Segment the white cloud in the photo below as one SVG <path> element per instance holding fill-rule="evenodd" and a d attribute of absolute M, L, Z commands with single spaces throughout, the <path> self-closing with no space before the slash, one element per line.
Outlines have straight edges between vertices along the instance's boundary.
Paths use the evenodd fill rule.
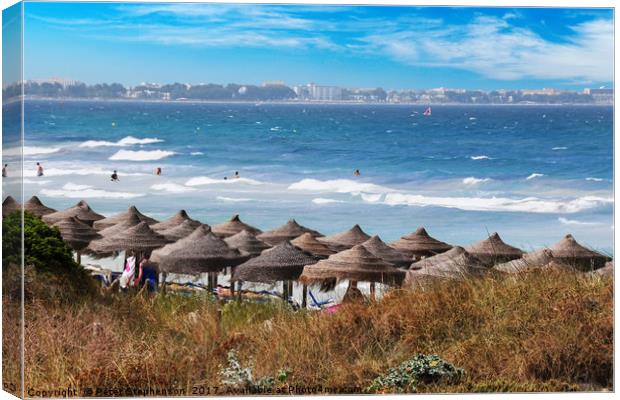
<path fill-rule="evenodd" d="M 367 36 L 361 39 L 367 50 L 381 52 L 401 62 L 412 65 L 446 67 L 453 67 L 478 73 L 490 78 L 504 80 L 529 79 L 580 79 L 598 81 L 607 81 L 613 78 L 613 21 L 604 19 L 597 19 L 570 26 L 573 35 L 564 38 L 564 42 L 553 42 L 545 39 L 529 29 L 510 25 L 512 18 L 498 18 L 486 16 L 481 16 L 474 19 L 471 23 L 446 29 L 440 25 L 434 27 L 428 26 L 423 30 L 414 28 Z"/>

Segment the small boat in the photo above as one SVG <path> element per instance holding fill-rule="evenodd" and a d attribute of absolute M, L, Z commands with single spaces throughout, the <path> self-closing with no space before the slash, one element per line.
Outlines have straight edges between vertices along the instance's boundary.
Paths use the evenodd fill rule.
<path fill-rule="evenodd" d="M 431 116 L 432 114 L 432 110 L 430 106 L 424 111 L 423 115 L 426 116 Z"/>

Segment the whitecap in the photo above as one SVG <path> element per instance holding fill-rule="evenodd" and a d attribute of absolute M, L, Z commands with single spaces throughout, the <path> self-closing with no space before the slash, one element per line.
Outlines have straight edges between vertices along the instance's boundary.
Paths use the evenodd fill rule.
<path fill-rule="evenodd" d="M 587 176 L 586 181 L 591 181 L 600 182 L 604 180 L 602 178 L 588 177 Z"/>
<path fill-rule="evenodd" d="M 230 202 L 244 202 L 253 201 L 253 199 L 247 198 L 234 198 L 221 196 L 217 196 L 216 199 L 218 200 Z"/>
<path fill-rule="evenodd" d="M 471 156 L 470 158 L 473 160 L 490 160 L 491 158 L 485 155 L 479 155 L 477 156 Z"/>
<path fill-rule="evenodd" d="M 569 148 L 567 147 L 559 146 L 561 147 L 554 147 L 551 149 L 555 151 L 560 150 L 566 150 Z"/>
<path fill-rule="evenodd" d="M 280 131 L 281 129 L 281 127 L 277 126 L 270 128 L 270 131 Z"/>
<path fill-rule="evenodd" d="M 75 191 L 84 190 L 92 188 L 93 187 L 89 185 L 85 185 L 75 184 L 70 182 L 63 185 L 62 189 L 66 190 Z"/>
<path fill-rule="evenodd" d="M 575 220 L 567 219 L 559 216 L 558 221 L 561 223 L 565 225 L 574 225 L 587 226 L 600 225 L 599 223 L 595 222 L 588 222 Z"/>
<path fill-rule="evenodd" d="M 192 191 L 196 190 L 194 188 L 170 182 L 165 183 L 153 184 L 150 188 L 153 190 L 166 192 L 171 193 L 183 193 Z"/>
<path fill-rule="evenodd" d="M 537 173 L 533 173 L 527 177 L 526 180 L 531 180 L 539 177 L 543 177 L 544 175 L 545 174 Z"/>
<path fill-rule="evenodd" d="M 100 199 L 104 198 L 111 199 L 128 199 L 142 196 L 144 195 L 138 193 L 122 192 L 109 191 L 98 189 L 85 185 L 78 185 L 70 183 L 66 183 L 61 189 L 43 189 L 39 192 L 45 196 L 54 197 L 77 198 L 93 198 Z"/>
<path fill-rule="evenodd" d="M 492 211 L 515 212 L 544 213 L 555 213 L 566 214 L 579 212 L 585 210 L 607 205 L 613 204 L 613 198 L 607 198 L 591 196 L 586 196 L 571 200 L 547 200 L 534 197 L 530 197 L 519 199 L 496 197 L 487 198 L 475 197 L 437 197 L 400 193 L 387 193 L 382 204 L 390 205 L 429 206 L 453 208 L 469 211 Z"/>
<path fill-rule="evenodd" d="M 392 189 L 382 186 L 374 184 L 345 179 L 328 180 L 324 181 L 308 178 L 291 184 L 288 188 L 289 190 L 293 190 L 317 192 L 352 193 L 359 193 L 363 192 L 370 193 L 383 193 L 392 192 Z"/>
<path fill-rule="evenodd" d="M 157 138 L 138 138 L 131 136 L 127 136 L 115 142 L 108 141 L 92 140 L 85 141 L 78 146 L 81 147 L 91 148 L 111 146 L 122 147 L 134 145 L 142 145 L 147 144 L 160 143 L 164 141 Z"/>
<path fill-rule="evenodd" d="M 193 156 L 203 155 L 205 153 L 198 151 L 194 152 L 191 152 L 190 155 Z"/>
<path fill-rule="evenodd" d="M 52 182 L 51 180 L 47 180 L 31 179 L 23 179 L 23 184 L 28 185 L 26 184 L 31 184 L 44 185 Z"/>
<path fill-rule="evenodd" d="M 197 186 L 219 184 L 239 184 L 260 185 L 264 183 L 262 182 L 247 178 L 218 179 L 205 176 L 200 176 L 191 178 L 184 184 L 187 186 Z"/>
<path fill-rule="evenodd" d="M 18 156 L 25 156 L 44 155 L 56 153 L 62 149 L 61 147 L 54 147 L 32 146 L 25 146 L 21 147 L 16 147 L 8 148 L 3 151 L 3 157 Z"/>
<path fill-rule="evenodd" d="M 478 118 L 474 117 L 469 117 L 470 122 L 471 121 L 474 121 Z"/>
<path fill-rule="evenodd" d="M 325 198 L 316 198 L 312 199 L 312 201 L 314 204 L 321 205 L 337 203 L 344 203 L 344 201 L 340 200 Z"/>
<path fill-rule="evenodd" d="M 489 178 L 484 178 L 466 177 L 468 178 L 464 178 L 462 182 L 466 185 L 475 185 L 491 181 L 491 179 Z"/>
<path fill-rule="evenodd" d="M 108 160 L 116 160 L 139 161 L 146 161 L 159 160 L 173 155 L 177 153 L 171 151 L 157 150 L 152 150 L 148 151 L 142 150 L 135 151 L 131 150 L 119 150 L 113 155 Z"/>

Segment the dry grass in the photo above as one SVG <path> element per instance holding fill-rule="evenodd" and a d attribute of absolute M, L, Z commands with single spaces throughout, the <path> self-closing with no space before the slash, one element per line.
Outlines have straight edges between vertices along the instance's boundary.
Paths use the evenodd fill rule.
<path fill-rule="evenodd" d="M 299 386 L 366 387 L 376 377 L 417 353 L 436 354 L 466 371 L 466 380 L 457 385 L 423 386 L 419 390 L 434 392 L 489 391 L 543 391 L 611 389 L 613 361 L 613 285 L 611 279 L 563 272 L 547 271 L 506 278 L 494 277 L 460 283 L 443 283 L 417 291 L 394 290 L 377 303 L 348 305 L 337 313 L 295 312 L 278 303 L 264 305 L 231 303 L 223 308 L 221 329 L 217 322 L 216 304 L 208 295 L 180 296 L 107 295 L 70 302 L 54 302 L 33 297 L 26 306 L 26 387 L 41 389 L 68 386 L 76 388 L 181 387 L 190 395 L 194 385 L 218 386 L 220 377 L 218 373 L 230 349 L 238 349 L 242 365 L 252 365 L 254 377 L 275 376 L 283 367 L 291 372 L 285 383 Z M 14 356 L 20 339 L 14 330 L 5 330 L 3 346 L 5 358 Z M 17 316 L 15 303 L 5 298 L 3 302 L 5 327 Z M 18 381 L 19 373 L 10 362 L 3 365 L 5 381 Z"/>

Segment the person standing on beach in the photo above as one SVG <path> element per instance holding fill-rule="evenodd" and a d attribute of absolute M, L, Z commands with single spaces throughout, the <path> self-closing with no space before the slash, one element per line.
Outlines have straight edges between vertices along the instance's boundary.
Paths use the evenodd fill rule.
<path fill-rule="evenodd" d="M 7 177 L 7 170 L 8 164 L 4 164 L 4 165 L 2 169 L 2 177 Z"/>
<path fill-rule="evenodd" d="M 117 175 L 117 170 L 114 170 L 112 175 L 111 176 L 111 181 L 116 182 L 120 181 L 119 180 L 118 173 Z"/>
<path fill-rule="evenodd" d="M 42 166 L 39 162 L 36 163 L 37 167 L 37 176 L 39 177 L 44 175 L 44 170 Z"/>

